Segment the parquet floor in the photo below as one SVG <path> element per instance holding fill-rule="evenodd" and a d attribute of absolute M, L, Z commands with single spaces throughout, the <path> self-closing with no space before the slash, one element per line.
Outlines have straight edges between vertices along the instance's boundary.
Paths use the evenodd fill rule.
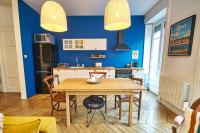
<path fill-rule="evenodd" d="M 175 114 L 170 111 L 162 105 L 158 103 L 155 95 L 149 92 L 143 93 L 142 108 L 141 119 L 137 121 L 137 115 L 136 108 L 134 105 L 133 120 L 133 125 L 131 128 L 127 126 L 128 110 L 128 104 L 124 103 L 123 106 L 122 120 L 118 120 L 118 108 L 116 111 L 114 108 L 114 96 L 109 96 L 108 101 L 108 113 L 104 115 L 106 116 L 106 120 L 103 119 L 101 115 L 97 111 L 97 113 L 94 117 L 93 121 L 89 128 L 86 127 L 86 109 L 82 106 L 82 101 L 84 97 L 78 97 L 78 108 L 76 113 L 72 111 L 72 116 L 73 120 L 70 128 L 67 128 L 65 124 L 65 112 L 55 112 L 54 115 L 57 119 L 57 123 L 58 133 L 117 133 L 171 133 L 171 124 L 175 116 Z M 50 99 L 48 95 L 44 94 L 40 94 L 33 97 L 27 100 L 20 100 L 20 95 L 15 93 L 0 93 L 0 112 L 2 112 L 6 115 L 13 115 L 46 116 L 50 116 Z"/>

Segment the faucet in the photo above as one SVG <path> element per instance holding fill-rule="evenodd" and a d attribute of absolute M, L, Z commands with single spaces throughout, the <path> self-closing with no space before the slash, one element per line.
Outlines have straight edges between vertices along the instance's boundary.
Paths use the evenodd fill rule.
<path fill-rule="evenodd" d="M 76 66 L 79 67 L 78 58 L 77 56 L 76 59 Z"/>

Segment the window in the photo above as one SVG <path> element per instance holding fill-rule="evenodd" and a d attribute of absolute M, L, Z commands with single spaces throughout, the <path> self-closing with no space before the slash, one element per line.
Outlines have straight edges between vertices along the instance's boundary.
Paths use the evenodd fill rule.
<path fill-rule="evenodd" d="M 144 59 L 144 70 L 145 68 L 144 75 L 144 82 L 146 87 L 156 94 L 158 94 L 159 80 L 161 68 L 162 60 L 163 43 L 164 31 L 164 20 L 161 20 L 163 21 L 159 21 L 157 24 L 151 25 L 146 25 L 149 31 L 145 31 L 149 33 L 147 34 L 145 34 L 145 41 L 144 54 L 145 52 Z"/>

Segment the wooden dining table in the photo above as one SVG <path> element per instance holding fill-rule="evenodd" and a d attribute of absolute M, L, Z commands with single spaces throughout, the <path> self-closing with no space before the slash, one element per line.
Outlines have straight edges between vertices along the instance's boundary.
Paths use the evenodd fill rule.
<path fill-rule="evenodd" d="M 137 90 L 144 90 L 144 87 L 138 84 L 134 83 L 131 79 L 127 78 L 105 78 L 99 79 L 100 82 L 96 84 L 91 84 L 87 83 L 87 79 L 83 78 L 70 78 L 66 79 L 59 84 L 54 87 L 53 91 L 64 91 L 66 96 L 66 124 L 68 128 L 70 125 L 70 106 L 69 95 L 128 95 L 130 96 L 129 101 L 129 109 L 128 122 L 128 126 L 131 127 L 132 125 L 132 121 L 133 101 L 133 92 Z"/>

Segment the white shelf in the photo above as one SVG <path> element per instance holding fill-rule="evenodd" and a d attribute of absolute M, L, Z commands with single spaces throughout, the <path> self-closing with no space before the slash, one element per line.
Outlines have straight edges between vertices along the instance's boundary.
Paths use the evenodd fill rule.
<path fill-rule="evenodd" d="M 107 57 L 89 57 L 92 59 L 105 59 Z"/>

